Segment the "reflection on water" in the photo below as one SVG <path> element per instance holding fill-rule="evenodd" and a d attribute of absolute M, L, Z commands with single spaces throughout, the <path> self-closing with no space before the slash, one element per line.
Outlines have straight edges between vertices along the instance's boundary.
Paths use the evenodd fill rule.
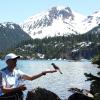
<path fill-rule="evenodd" d="M 63 99 L 68 98 L 68 97 L 71 93 L 67 90 L 72 87 L 77 87 L 81 89 L 83 88 L 84 89 L 88 89 L 89 91 L 90 87 L 89 89 L 90 82 L 86 82 L 86 76 L 85 78 L 84 73 L 88 73 L 90 72 L 95 75 L 97 73 L 98 69 L 96 67 L 92 67 L 95 65 L 90 64 L 92 63 L 87 61 L 83 62 L 76 62 L 60 61 L 55 61 L 49 60 L 51 61 L 41 60 L 42 61 L 38 60 L 33 61 L 25 60 L 19 60 L 17 65 L 18 67 L 19 68 L 24 72 L 31 75 L 38 73 L 44 70 L 46 70 L 52 68 L 51 62 L 52 63 L 54 63 L 60 67 L 63 73 L 64 74 L 60 74 L 59 72 L 51 74 L 47 74 L 47 75 L 35 80 L 30 82 L 31 81 L 25 81 L 26 87 L 27 85 L 28 90 L 30 90 L 39 86 L 40 87 L 45 88 L 54 92 L 58 95 Z M 2 61 L 0 61 L 0 66 L 5 66 L 4 62 Z"/>

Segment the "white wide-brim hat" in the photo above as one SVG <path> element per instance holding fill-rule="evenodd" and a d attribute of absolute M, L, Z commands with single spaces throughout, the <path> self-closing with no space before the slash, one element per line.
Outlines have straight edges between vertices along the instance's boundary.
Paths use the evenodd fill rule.
<path fill-rule="evenodd" d="M 10 59 L 16 59 L 21 57 L 13 53 L 10 53 L 5 56 L 5 61 L 6 61 Z"/>

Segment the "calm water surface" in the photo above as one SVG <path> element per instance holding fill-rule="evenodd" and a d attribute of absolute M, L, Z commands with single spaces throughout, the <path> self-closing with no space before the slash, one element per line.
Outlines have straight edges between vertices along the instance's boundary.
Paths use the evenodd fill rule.
<path fill-rule="evenodd" d="M 35 80 L 31 81 L 25 81 L 26 87 L 27 85 L 27 90 L 25 92 L 26 95 L 28 89 L 29 90 L 36 88 L 37 87 L 47 88 L 45 89 L 47 89 L 54 92 L 55 93 L 63 100 L 66 98 L 68 98 L 68 96 L 72 94 L 72 93 L 67 90 L 72 87 L 77 87 L 81 89 L 83 88 L 84 89 L 88 89 L 89 91 L 90 87 L 90 82 L 84 81 L 86 80 L 86 76 L 85 78 L 84 73 L 90 73 L 90 72 L 95 75 L 96 75 L 96 73 L 100 70 L 96 67 L 97 65 L 90 64 L 92 63 L 88 61 L 82 62 L 78 62 L 72 61 L 70 62 L 66 60 L 67 61 L 58 61 L 48 60 L 50 61 L 44 60 L 32 60 L 34 61 L 26 60 L 19 60 L 17 66 L 20 69 L 24 72 L 31 75 L 39 73 L 42 71 L 49 69 L 52 69 L 51 63 L 54 63 L 60 67 L 63 73 L 64 74 L 60 74 L 59 72 L 51 74 L 47 74 L 47 75 Z M 0 69 L 6 66 L 6 65 L 4 61 L 0 61 Z"/>

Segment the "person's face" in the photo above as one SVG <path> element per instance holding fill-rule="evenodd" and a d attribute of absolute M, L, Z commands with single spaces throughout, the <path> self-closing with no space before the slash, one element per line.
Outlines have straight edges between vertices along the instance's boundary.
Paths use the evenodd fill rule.
<path fill-rule="evenodd" d="M 17 59 L 9 59 L 7 62 L 8 66 L 13 67 L 11 68 L 15 68 L 16 67 Z"/>

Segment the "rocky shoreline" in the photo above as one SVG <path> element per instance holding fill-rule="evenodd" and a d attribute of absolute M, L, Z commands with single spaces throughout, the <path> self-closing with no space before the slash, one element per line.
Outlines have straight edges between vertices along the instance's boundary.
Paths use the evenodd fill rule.
<path fill-rule="evenodd" d="M 90 86 L 90 91 L 83 89 L 74 88 L 70 88 L 69 92 L 70 91 L 74 93 L 73 94 L 67 98 L 64 99 L 67 100 L 100 100 L 100 77 L 92 75 L 91 73 L 85 73 L 83 74 L 87 77 L 87 81 L 92 81 L 92 82 Z M 54 93 L 48 90 L 41 88 L 37 88 L 31 91 L 28 91 L 27 95 L 26 100 L 60 100 L 62 99 L 58 97 L 60 96 L 58 96 Z M 94 58 L 92 61 L 93 64 L 98 64 L 98 68 L 100 68 L 100 58 L 96 57 L 98 58 Z M 100 72 L 98 72 L 97 75 L 100 75 Z"/>
<path fill-rule="evenodd" d="M 99 78 L 100 74 L 100 71 L 99 73 L 98 71 L 97 76 L 95 76 L 90 73 L 89 74 L 85 73 L 85 77 L 86 76 L 88 81 L 92 81 L 91 85 L 90 86 L 90 91 L 93 95 L 94 96 L 94 100 L 100 100 L 100 76 Z M 100 55 L 97 56 L 92 59 L 92 63 L 94 64 L 97 64 L 99 69 L 100 67 Z"/>

